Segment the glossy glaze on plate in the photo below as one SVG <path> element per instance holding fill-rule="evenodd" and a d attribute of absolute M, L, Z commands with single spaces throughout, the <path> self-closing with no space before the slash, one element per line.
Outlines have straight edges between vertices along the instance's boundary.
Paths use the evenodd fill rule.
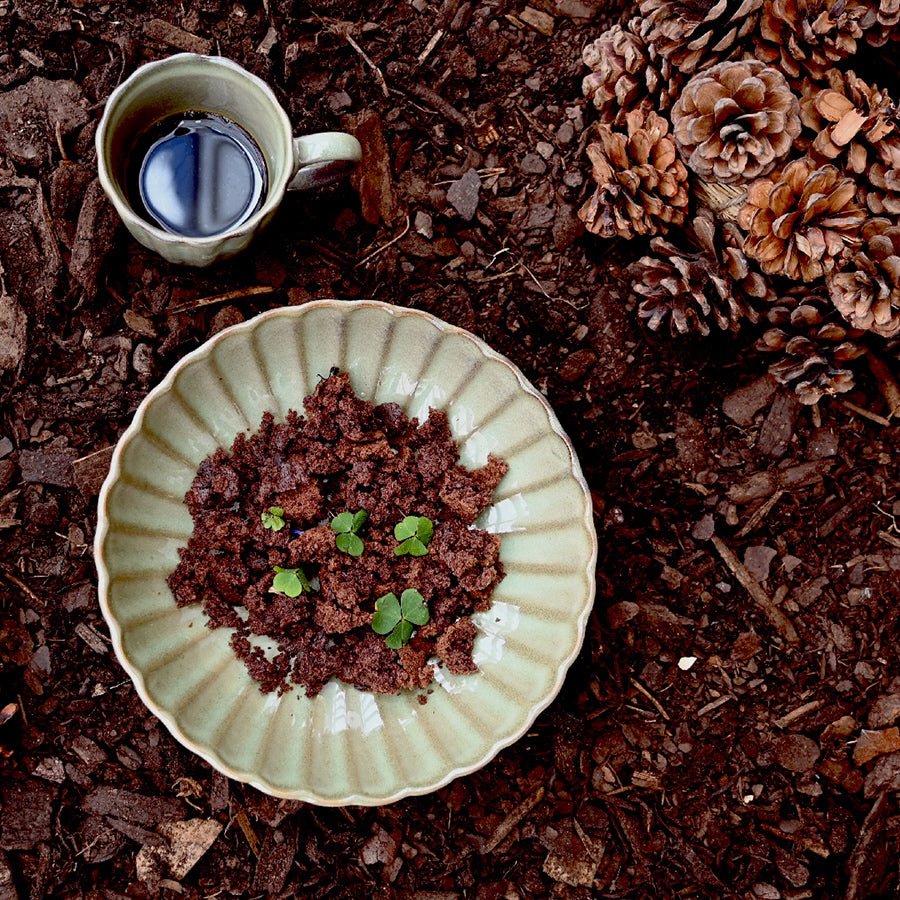
<path fill-rule="evenodd" d="M 272 794 L 324 805 L 379 804 L 435 789 L 484 765 L 501 749 L 519 738 L 556 695 L 581 645 L 593 598 L 596 545 L 589 493 L 571 445 L 546 402 L 513 365 L 474 336 L 426 314 L 374 302 L 329 300 L 275 310 L 222 332 L 182 360 L 146 398 L 117 446 L 100 498 L 95 550 L 100 601 L 119 658 L 146 704 L 182 743 L 227 775 Z M 227 629 L 207 630 L 200 606 L 178 609 L 165 582 L 193 528 L 183 498 L 201 461 L 219 446 L 230 447 L 237 432 L 255 430 L 267 409 L 279 419 L 302 402 L 334 365 L 349 372 L 355 393 L 375 403 L 394 401 L 424 421 L 430 405 L 446 411 L 464 466 L 481 466 L 491 451 L 510 466 L 477 526 L 502 534 L 501 556 L 507 575 L 494 593 L 492 610 L 472 617 L 480 631 L 473 650 L 479 673 L 457 677 L 439 669 L 426 705 L 411 691 L 392 696 L 365 693 L 333 680 L 312 700 L 296 689 L 282 696 L 263 695 L 229 647 Z"/>

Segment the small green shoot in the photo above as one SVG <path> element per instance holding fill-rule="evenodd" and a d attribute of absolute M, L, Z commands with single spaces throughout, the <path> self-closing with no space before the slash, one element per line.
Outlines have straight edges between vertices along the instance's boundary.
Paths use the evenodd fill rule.
<path fill-rule="evenodd" d="M 285 511 L 282 507 L 271 506 L 268 510 L 262 512 L 261 517 L 264 528 L 269 529 L 275 532 L 279 531 L 285 526 L 285 521 L 284 517 Z"/>
<path fill-rule="evenodd" d="M 356 533 L 368 518 L 368 513 L 361 509 L 354 514 L 348 511 L 343 512 L 334 517 L 331 523 L 331 527 L 336 533 L 335 543 L 338 549 L 352 556 L 357 557 L 363 553 L 364 545 Z"/>
<path fill-rule="evenodd" d="M 433 523 L 429 518 L 422 516 L 407 516 L 394 527 L 394 537 L 401 542 L 394 550 L 395 555 L 399 556 L 407 554 L 416 557 L 425 555 L 433 534 Z"/>
<path fill-rule="evenodd" d="M 280 593 L 292 598 L 298 597 L 305 591 L 310 591 L 310 584 L 301 568 L 287 569 L 276 565 L 274 569 L 276 573 L 270 592 Z"/>
<path fill-rule="evenodd" d="M 431 619 L 427 604 L 418 590 L 409 588 L 403 591 L 400 599 L 392 592 L 377 599 L 375 603 L 375 612 L 372 622 L 372 628 L 377 634 L 386 635 L 385 642 L 387 647 L 397 650 L 408 642 L 416 626 L 423 626 Z"/>

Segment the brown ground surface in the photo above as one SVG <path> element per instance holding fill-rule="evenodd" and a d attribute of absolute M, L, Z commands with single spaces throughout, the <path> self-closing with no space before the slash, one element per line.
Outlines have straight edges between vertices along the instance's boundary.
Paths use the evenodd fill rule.
<path fill-rule="evenodd" d="M 573 0 L 550 3 L 552 35 L 519 4 L 505 0 L 319 3 L 200 1 L 188 5 L 0 0 L 0 245 L 5 291 L 25 308 L 29 326 L 3 352 L 25 356 L 0 379 L 0 704 L 17 706 L 0 737 L 0 898 L 299 897 L 499 900 L 503 898 L 887 898 L 900 892 L 900 665 L 897 431 L 874 384 L 863 381 L 849 401 L 822 403 L 820 423 L 766 379 L 749 337 L 678 344 L 642 333 L 625 307 L 619 272 L 639 250 L 581 236 L 573 213 L 588 191 L 581 147 L 580 50 L 610 16 Z M 581 653 L 557 699 L 526 736 L 479 772 L 435 793 L 382 808 L 325 809 L 275 800 L 218 775 L 176 743 L 142 705 L 110 650 L 97 602 L 91 551 L 97 491 L 109 453 L 142 398 L 176 360 L 218 329 L 274 306 L 330 297 L 369 297 L 426 310 L 471 330 L 516 362 L 551 401 L 574 442 L 594 495 L 600 548 L 597 603 Z M 97 187 L 92 139 L 105 97 L 139 63 L 180 49 L 221 51 L 264 77 L 282 97 L 297 130 L 354 129 L 368 146 L 361 182 L 286 201 L 275 226 L 241 258 L 205 272 L 173 268 L 134 244 L 119 227 Z M 212 841 L 188 873 L 152 861 L 184 843 L 185 819 L 206 822 Z M 454 184 L 474 167 L 482 178 L 477 197 Z"/>

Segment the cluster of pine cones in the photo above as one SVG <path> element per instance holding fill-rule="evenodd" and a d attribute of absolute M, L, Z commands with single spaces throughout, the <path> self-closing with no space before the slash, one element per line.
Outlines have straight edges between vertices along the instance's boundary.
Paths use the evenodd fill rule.
<path fill-rule="evenodd" d="M 640 316 L 654 330 L 666 325 L 674 332 L 708 334 L 712 325 L 729 331 L 751 322 L 761 330 L 756 348 L 774 353 L 771 373 L 809 405 L 854 387 L 852 361 L 866 353 L 866 341 L 892 345 L 900 332 L 900 113 L 894 100 L 900 85 L 900 0 L 641 0 L 639 15 L 611 27 L 583 49 L 583 61 L 591 69 L 582 86 L 598 112 L 586 150 L 597 188 L 578 214 L 590 232 L 607 238 L 649 236 L 650 251 L 628 269 Z"/>

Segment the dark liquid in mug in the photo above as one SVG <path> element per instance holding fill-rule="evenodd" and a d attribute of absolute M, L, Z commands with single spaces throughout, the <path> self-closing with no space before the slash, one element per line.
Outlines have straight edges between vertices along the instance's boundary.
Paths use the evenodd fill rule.
<path fill-rule="evenodd" d="M 184 112 L 166 119 L 152 128 L 136 143 L 126 175 L 131 202 L 136 212 L 150 222 L 173 234 L 189 237 L 206 237 L 218 235 L 240 225 L 261 207 L 265 199 L 268 179 L 265 159 L 254 139 L 237 123 L 218 115 L 201 112 Z"/>

